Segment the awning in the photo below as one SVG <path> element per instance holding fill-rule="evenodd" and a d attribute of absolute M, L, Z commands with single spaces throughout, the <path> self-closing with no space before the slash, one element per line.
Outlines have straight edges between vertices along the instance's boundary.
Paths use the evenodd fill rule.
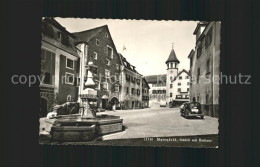
<path fill-rule="evenodd" d="M 188 103 L 189 99 L 175 99 L 172 101 L 187 101 Z"/>

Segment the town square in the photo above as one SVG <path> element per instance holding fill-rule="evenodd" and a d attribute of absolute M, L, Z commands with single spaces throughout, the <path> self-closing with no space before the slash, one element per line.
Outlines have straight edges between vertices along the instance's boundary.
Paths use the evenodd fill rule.
<path fill-rule="evenodd" d="M 220 46 L 220 22 L 212 22 L 196 21 L 190 22 L 166 21 L 162 22 L 150 21 L 107 20 L 60 18 L 46 18 L 42 19 L 41 73 L 40 96 L 39 143 L 65 143 L 69 142 L 85 144 L 94 143 L 101 143 L 105 141 L 129 140 L 128 146 L 131 146 L 131 139 L 147 139 L 155 137 L 185 137 L 207 135 L 214 135 L 217 139 L 218 131 L 219 99 L 219 80 L 212 81 L 213 76 L 219 76 Z M 172 31 L 176 31 L 172 36 L 170 35 Z M 217 147 L 216 143 L 211 147 Z M 161 42 L 165 38 L 165 43 Z"/>

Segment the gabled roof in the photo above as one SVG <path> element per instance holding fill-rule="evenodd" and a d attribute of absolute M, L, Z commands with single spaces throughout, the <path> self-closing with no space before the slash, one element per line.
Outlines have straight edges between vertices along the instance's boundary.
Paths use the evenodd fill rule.
<path fill-rule="evenodd" d="M 118 54 L 120 57 L 122 61 L 122 65 L 125 66 L 123 67 L 135 73 L 140 74 L 136 71 L 135 66 L 131 65 L 122 54 L 118 53 Z"/>
<path fill-rule="evenodd" d="M 145 78 L 146 77 L 142 77 L 143 81 L 148 88 L 149 90 L 150 88 L 150 87 Z"/>
<path fill-rule="evenodd" d="M 71 33 L 67 31 L 65 27 L 64 27 L 59 23 L 52 17 L 45 17 L 43 20 L 52 25 L 61 31 L 65 33 L 73 38 L 75 38 L 75 36 Z"/>
<path fill-rule="evenodd" d="M 77 43 L 84 42 L 88 42 L 90 40 L 105 28 L 107 28 L 107 25 L 103 25 L 105 26 L 98 27 L 84 31 L 78 32 L 73 33 L 74 36 L 75 34 L 76 38 L 75 42 Z"/>
<path fill-rule="evenodd" d="M 184 70 L 180 71 L 174 79 L 173 81 L 175 81 L 178 77 L 180 75 L 184 72 L 188 75 L 190 76 L 190 74 L 187 70 L 183 69 Z"/>
<path fill-rule="evenodd" d="M 163 75 L 153 75 L 145 76 L 146 82 L 152 84 L 162 83 L 162 82 L 166 83 L 166 74 L 161 74 Z"/>
<path fill-rule="evenodd" d="M 192 49 L 188 56 L 188 58 L 190 58 L 194 55 L 195 51 Z"/>
<path fill-rule="evenodd" d="M 204 21 L 199 21 L 201 22 L 198 22 L 196 27 L 193 33 L 194 36 L 202 25 L 203 26 L 209 25 L 208 24 L 208 22 Z"/>
<path fill-rule="evenodd" d="M 169 62 L 176 62 L 180 63 L 180 62 L 177 58 L 177 57 L 173 48 L 172 49 L 167 61 L 165 63 L 167 64 Z"/>

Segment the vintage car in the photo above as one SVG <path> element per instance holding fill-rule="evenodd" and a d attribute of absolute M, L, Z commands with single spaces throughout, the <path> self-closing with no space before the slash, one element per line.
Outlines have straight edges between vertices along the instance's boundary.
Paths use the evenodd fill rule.
<path fill-rule="evenodd" d="M 201 110 L 201 104 L 197 102 L 187 102 L 183 103 L 180 107 L 180 111 L 182 117 L 183 115 L 185 118 L 192 117 L 200 117 L 202 120 L 204 117 L 204 115 Z"/>

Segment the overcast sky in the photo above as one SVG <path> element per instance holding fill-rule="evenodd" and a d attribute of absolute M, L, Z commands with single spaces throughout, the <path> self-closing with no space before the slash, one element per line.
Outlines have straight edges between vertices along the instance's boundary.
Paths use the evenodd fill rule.
<path fill-rule="evenodd" d="M 105 25 L 108 25 L 108 27 L 118 52 L 123 54 L 126 58 L 132 65 L 136 66 L 136 70 L 143 75 L 166 74 L 166 66 L 165 61 L 167 60 L 172 48 L 172 43 L 174 43 L 174 49 L 177 56 L 180 62 L 179 66 L 179 70 L 185 69 L 189 71 L 189 62 L 188 55 L 195 46 L 195 35 L 193 35 L 193 31 L 195 30 L 197 22 L 191 21 L 160 21 L 130 20 L 126 20 L 98 19 L 90 19 L 68 18 L 54 18 L 70 32 L 77 32 L 86 30 Z M 123 53 L 123 48 L 124 44 L 127 50 Z"/>

